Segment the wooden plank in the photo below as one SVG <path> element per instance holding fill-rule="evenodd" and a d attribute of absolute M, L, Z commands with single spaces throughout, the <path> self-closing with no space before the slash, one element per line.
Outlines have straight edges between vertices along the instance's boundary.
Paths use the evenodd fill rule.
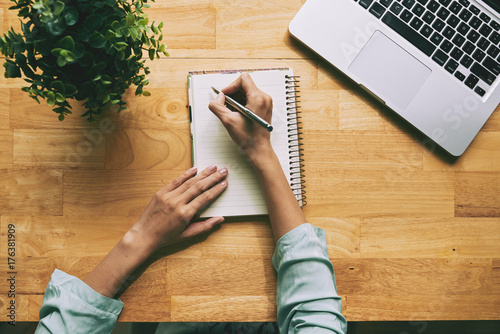
<path fill-rule="evenodd" d="M 494 258 L 492 262 L 492 287 L 493 285 L 492 293 L 496 295 L 500 295 L 500 258 Z"/>
<path fill-rule="evenodd" d="M 315 176 L 306 181 L 308 199 L 308 205 L 303 209 L 308 217 L 378 217 L 397 216 L 401 218 L 406 217 L 450 217 L 454 216 L 453 189 L 453 175 L 449 173 L 431 173 L 413 172 L 410 177 L 405 174 L 401 175 L 393 170 L 382 171 L 346 170 L 336 170 L 326 165 L 319 167 L 314 166 L 309 167 L 306 160 L 306 174 Z"/>
<path fill-rule="evenodd" d="M 58 170 L 29 168 L 0 169 L 1 176 L 0 181 L 0 205 L 3 214 L 38 215 L 62 215 L 62 172 Z"/>
<path fill-rule="evenodd" d="M 8 168 L 12 167 L 13 157 L 13 138 L 11 130 L 0 130 L 0 168 Z"/>
<path fill-rule="evenodd" d="M 424 319 L 428 321 L 453 320 L 499 320 L 500 316 L 498 312 L 500 301 L 497 296 L 487 295 L 475 295 L 469 296 L 443 294 L 435 296 L 424 295 L 400 296 L 390 295 L 382 296 L 364 295 L 348 296 L 349 306 L 347 317 L 348 321 L 418 321 Z M 421 290 L 426 290 L 424 285 Z"/>
<path fill-rule="evenodd" d="M 490 117 L 484 125 L 481 131 L 499 131 L 500 127 L 500 106 L 498 106 Z"/>
<path fill-rule="evenodd" d="M 255 49 L 259 50 L 272 49 L 290 49 L 290 36 L 288 32 L 288 25 L 297 12 L 300 8 L 302 4 L 300 0 L 287 1 L 283 0 L 279 1 L 260 0 L 249 2 L 233 4 L 225 0 L 215 0 L 214 5 L 217 9 L 217 49 Z"/>
<path fill-rule="evenodd" d="M 330 259 L 343 258 L 352 258 L 350 257 L 359 258 L 360 256 L 360 248 L 361 220 L 357 218 L 346 218 L 324 217 L 307 217 L 307 222 L 313 225 L 321 228 L 325 230 L 329 255 Z"/>
<path fill-rule="evenodd" d="M 339 96 L 339 91 L 323 90 L 303 90 L 299 88 L 298 99 L 299 101 L 301 120 L 303 128 L 307 131 L 326 130 L 338 130 L 339 126 L 339 107 L 338 102 Z"/>
<path fill-rule="evenodd" d="M 276 321 L 276 305 L 275 298 L 270 296 L 216 296 L 212 295 L 206 296 L 191 296 L 173 295 L 171 299 L 171 321 L 176 322 L 242 322 L 246 321 L 259 322 L 263 322 Z"/>
<path fill-rule="evenodd" d="M 216 45 L 216 9 L 210 5 L 210 0 L 203 0 L 191 1 L 182 0 L 180 1 L 164 1 L 151 4 L 151 7 L 145 11 L 149 16 L 149 21 L 158 23 L 164 21 L 163 33 L 164 37 L 162 43 L 167 44 L 167 50 L 171 48 L 192 49 L 215 49 Z"/>
<path fill-rule="evenodd" d="M 500 153 L 497 148 L 500 147 L 500 132 L 482 131 L 481 130 L 472 143 L 461 157 L 453 164 L 448 163 L 438 156 L 427 150 L 424 150 L 424 170 L 429 171 L 447 171 L 451 170 L 456 171 L 473 171 L 496 172 L 500 172 Z"/>
<path fill-rule="evenodd" d="M 397 218 L 375 218 L 363 220 L 361 224 L 361 257 L 366 258 L 466 258 L 491 258 L 500 255 L 500 219 L 496 218 L 409 218 L 405 219 Z"/>
<path fill-rule="evenodd" d="M 276 274 L 270 258 L 264 259 L 259 257 L 251 256 L 233 258 L 229 257 L 191 259 L 167 258 L 167 289 L 172 296 L 232 296 L 236 297 L 241 296 L 254 296 L 271 295 L 275 293 L 276 289 Z M 190 284 L 185 284 L 187 279 Z"/>
<path fill-rule="evenodd" d="M 6 89 L 0 89 L 0 129 L 9 129 L 10 127 L 10 114 L 9 110 L 10 106 L 10 90 Z"/>
<path fill-rule="evenodd" d="M 359 89 L 353 91 L 343 90 L 339 90 L 339 114 L 340 122 L 339 124 L 340 130 L 357 130 L 387 133 L 392 133 L 401 131 L 390 122 L 387 118 L 388 111 L 381 104 L 370 97 Z"/>
<path fill-rule="evenodd" d="M 186 162 L 190 160 L 191 150 L 191 137 L 187 131 L 178 131 L 167 129 L 161 130 L 136 130 L 132 129 L 122 130 L 117 130 L 111 135 L 106 138 L 106 169 L 128 169 L 143 170 L 156 169 L 187 168 Z"/>
<path fill-rule="evenodd" d="M 455 215 L 462 217 L 500 217 L 500 172 L 455 172 Z"/>
<path fill-rule="evenodd" d="M 422 148 L 415 144 L 413 140 L 402 134 L 362 134 L 340 131 L 323 131 L 306 127 L 303 132 L 306 176 L 310 169 L 316 170 L 326 166 L 333 170 L 390 170 L 387 174 L 387 182 L 391 180 L 395 174 L 402 177 L 415 173 L 419 173 L 422 169 Z"/>
<path fill-rule="evenodd" d="M 409 296 L 432 296 L 436 297 L 441 295 L 452 296 L 458 295 L 462 296 L 487 295 L 492 292 L 492 263 L 491 259 L 439 259 L 423 258 L 419 259 L 401 258 L 363 259 L 332 259 L 336 275 L 338 293 L 349 297 L 356 296 Z"/>
<path fill-rule="evenodd" d="M 64 215 L 71 216 L 99 217 L 106 216 L 139 217 L 155 193 L 183 172 L 185 168 L 180 169 L 140 171 L 129 170 L 111 171 L 92 170 L 78 171 L 65 171 L 64 186 Z"/>
<path fill-rule="evenodd" d="M 95 169 L 104 167 L 105 159 L 105 139 L 104 134 L 97 129 L 92 130 L 50 129 L 51 130 L 29 129 L 14 130 L 14 142 L 13 146 L 14 158 L 14 164 L 23 166 L 36 166 L 58 168 L 86 168 Z M 97 130 L 98 136 L 93 135 Z"/>

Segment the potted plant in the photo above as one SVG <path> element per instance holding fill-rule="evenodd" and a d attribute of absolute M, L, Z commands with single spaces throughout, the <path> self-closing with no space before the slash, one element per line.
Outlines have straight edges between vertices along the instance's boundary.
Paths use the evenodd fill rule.
<path fill-rule="evenodd" d="M 121 97 L 132 84 L 136 85 L 135 95 L 151 95 L 143 89 L 148 83 L 146 76 L 150 72 L 142 57 L 143 51 L 147 51 L 150 59 L 159 58 L 161 54 L 168 55 L 162 42 L 163 21 L 157 25 L 148 22 L 148 17 L 143 10 L 148 7 L 147 0 L 134 0 L 130 2 L 118 0 L 10 0 L 16 4 L 8 9 L 18 10 L 18 15 L 21 19 L 21 33 L 17 33 L 12 28 L 0 38 L 0 50 L 6 56 L 5 69 L 5 77 L 11 78 L 24 76 L 30 86 L 21 88 L 40 104 L 39 98 L 45 99 L 61 121 L 72 111 L 69 99 L 81 100 L 85 111 L 82 116 L 91 121 L 104 110 L 109 107 L 117 106 L 119 112 L 124 109 L 126 104 Z"/>

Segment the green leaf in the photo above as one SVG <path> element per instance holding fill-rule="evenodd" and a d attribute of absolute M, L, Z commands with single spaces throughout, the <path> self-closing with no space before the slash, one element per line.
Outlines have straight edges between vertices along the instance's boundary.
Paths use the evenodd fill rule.
<path fill-rule="evenodd" d="M 59 113 L 58 120 L 62 122 L 63 120 L 64 122 L 65 116 L 65 115 L 61 113 L 60 115 Z"/>
<path fill-rule="evenodd" d="M 149 49 L 148 51 L 150 60 L 154 60 L 155 54 L 155 50 L 153 49 Z"/>
<path fill-rule="evenodd" d="M 57 44 L 62 48 L 68 50 L 73 50 L 75 47 L 75 43 L 72 37 L 68 35 L 59 40 L 59 41 Z"/>
<path fill-rule="evenodd" d="M 65 94 L 67 97 L 71 97 L 76 94 L 77 90 L 78 89 L 74 86 L 70 84 L 65 84 Z"/>
<path fill-rule="evenodd" d="M 84 24 L 87 29 L 91 31 L 95 31 L 99 29 L 103 24 L 104 23 L 104 19 L 101 15 L 97 14 L 93 14 L 89 16 L 88 16 Z"/>
<path fill-rule="evenodd" d="M 9 60 L 7 60 L 3 65 L 5 68 L 5 74 L 4 74 L 6 78 L 12 78 L 21 77 L 21 72 L 17 65 L 13 62 Z"/>
<path fill-rule="evenodd" d="M 68 26 L 72 26 L 76 24 L 78 22 L 79 16 L 78 10 L 74 7 L 67 7 L 63 14 L 65 21 Z"/>
<path fill-rule="evenodd" d="M 63 94 L 65 93 L 65 86 L 62 81 L 58 80 L 55 80 L 57 81 L 53 81 L 50 85 L 50 89 L 51 88 L 54 90 Z"/>
<path fill-rule="evenodd" d="M 67 62 L 65 57 L 61 56 L 57 58 L 57 64 L 60 68 L 61 67 L 65 66 Z"/>
<path fill-rule="evenodd" d="M 64 2 L 60 1 L 55 1 L 54 4 L 53 14 L 56 16 L 59 16 L 62 12 L 63 11 L 65 6 Z"/>
<path fill-rule="evenodd" d="M 93 47 L 99 49 L 99 48 L 103 48 L 105 45 L 106 41 L 103 35 L 98 32 L 94 32 L 90 37 L 89 40 L 89 44 Z"/>

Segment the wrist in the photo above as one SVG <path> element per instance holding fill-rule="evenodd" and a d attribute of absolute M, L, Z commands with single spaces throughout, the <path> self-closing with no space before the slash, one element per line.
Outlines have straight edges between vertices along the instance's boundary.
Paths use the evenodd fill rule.
<path fill-rule="evenodd" d="M 259 170 L 271 160 L 275 157 L 275 153 L 270 143 L 269 143 L 258 148 L 253 148 L 247 152 L 247 156 L 250 162 L 254 169 Z"/>
<path fill-rule="evenodd" d="M 132 258 L 132 260 L 138 262 L 138 265 L 145 261 L 153 254 L 156 249 L 149 241 L 144 239 L 139 231 L 133 228 L 128 231 L 125 234 L 119 242 L 119 246 L 123 252 Z"/>

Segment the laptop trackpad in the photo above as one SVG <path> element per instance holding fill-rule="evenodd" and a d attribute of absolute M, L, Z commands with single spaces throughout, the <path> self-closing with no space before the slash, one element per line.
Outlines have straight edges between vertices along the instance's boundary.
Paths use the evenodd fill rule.
<path fill-rule="evenodd" d="M 348 68 L 361 79 L 364 86 L 371 90 L 378 93 L 379 97 L 388 103 L 390 101 L 400 108 L 405 109 L 428 77 L 431 73 L 430 69 L 419 61 L 398 45 L 379 31 L 376 31 L 355 59 Z"/>

